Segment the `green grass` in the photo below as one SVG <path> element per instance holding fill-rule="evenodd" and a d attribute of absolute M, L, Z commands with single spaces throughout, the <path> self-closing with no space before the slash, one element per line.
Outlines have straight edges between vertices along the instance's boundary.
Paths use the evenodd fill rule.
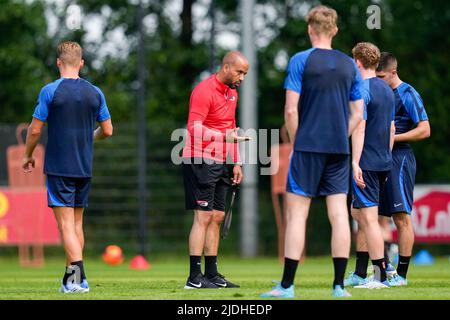
<path fill-rule="evenodd" d="M 173 258 L 159 258 L 151 261 L 151 269 L 147 271 L 128 270 L 128 263 L 118 266 L 108 266 L 99 259 L 87 259 L 85 263 L 91 289 L 90 293 L 82 295 L 65 295 L 58 293 L 60 277 L 63 271 L 63 259 L 52 259 L 46 261 L 45 267 L 39 269 L 21 268 L 15 258 L 0 258 L 0 300 L 7 299 L 145 299 L 170 300 L 194 300 L 198 299 L 219 300 L 232 300 L 236 299 L 253 300 L 259 299 L 259 294 L 270 289 L 272 279 L 280 279 L 282 272 L 282 266 L 276 258 L 245 259 L 226 257 L 220 259 L 220 270 L 231 280 L 240 284 L 242 288 L 236 289 L 204 290 L 183 290 L 188 270 L 188 261 L 187 257 Z M 382 299 L 395 300 L 450 299 L 450 263 L 447 257 L 437 259 L 432 266 L 410 266 L 408 277 L 410 284 L 406 287 L 400 287 L 380 290 L 348 289 L 353 295 L 352 299 Z M 331 284 L 333 275 L 332 262 L 329 257 L 307 257 L 306 262 L 299 267 L 296 278 L 296 299 L 317 300 L 331 299 Z M 354 266 L 354 260 L 350 260 L 347 272 Z"/>

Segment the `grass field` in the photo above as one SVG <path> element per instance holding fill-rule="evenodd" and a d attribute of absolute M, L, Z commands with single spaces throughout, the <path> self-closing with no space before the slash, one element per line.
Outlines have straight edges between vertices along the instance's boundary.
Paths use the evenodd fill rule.
<path fill-rule="evenodd" d="M 91 293 L 80 295 L 65 295 L 58 293 L 60 277 L 63 272 L 63 259 L 54 259 L 46 261 L 45 267 L 39 269 L 21 268 L 18 264 L 17 258 L 0 258 L 0 300 L 9 299 L 123 299 L 191 300 L 203 299 L 214 300 L 259 300 L 259 294 L 270 289 L 272 279 L 280 280 L 282 272 L 282 266 L 276 258 L 243 259 L 228 257 L 221 258 L 219 267 L 221 272 L 231 280 L 240 284 L 242 288 L 236 289 L 202 290 L 183 290 L 188 270 L 188 258 L 179 258 L 160 258 L 151 262 L 151 269 L 147 271 L 139 271 L 129 270 L 127 263 L 119 266 L 108 266 L 99 259 L 87 259 L 85 263 L 91 289 Z M 432 266 L 410 266 L 408 278 L 410 284 L 406 287 L 400 287 L 380 290 L 348 289 L 353 295 L 352 299 L 370 300 L 375 299 L 401 300 L 450 299 L 450 262 L 448 257 L 437 258 Z M 317 300 L 331 299 L 332 263 L 330 257 L 308 257 L 305 263 L 299 267 L 296 279 L 296 299 Z M 347 272 L 353 268 L 355 262 L 351 258 Z"/>

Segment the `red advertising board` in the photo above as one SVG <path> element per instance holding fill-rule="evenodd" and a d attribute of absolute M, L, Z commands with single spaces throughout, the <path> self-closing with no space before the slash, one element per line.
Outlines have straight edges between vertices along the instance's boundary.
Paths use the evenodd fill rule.
<path fill-rule="evenodd" d="M 55 245 L 60 243 L 60 238 L 57 224 L 51 209 L 47 205 L 47 197 L 45 188 L 0 188 L 0 245 L 30 245 L 34 244 Z"/>
<path fill-rule="evenodd" d="M 450 243 L 450 185 L 416 185 L 414 193 L 414 203 L 411 217 L 415 234 L 415 242 L 421 242 Z M 397 239 L 397 230 L 393 230 L 394 239 Z"/>

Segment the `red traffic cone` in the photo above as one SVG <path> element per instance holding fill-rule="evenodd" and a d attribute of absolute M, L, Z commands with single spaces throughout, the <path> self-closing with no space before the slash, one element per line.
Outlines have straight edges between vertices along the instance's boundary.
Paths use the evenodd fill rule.
<path fill-rule="evenodd" d="M 129 265 L 129 269 L 140 270 L 147 270 L 150 268 L 150 264 L 149 263 L 144 256 L 140 255 L 136 255 L 131 261 Z"/>

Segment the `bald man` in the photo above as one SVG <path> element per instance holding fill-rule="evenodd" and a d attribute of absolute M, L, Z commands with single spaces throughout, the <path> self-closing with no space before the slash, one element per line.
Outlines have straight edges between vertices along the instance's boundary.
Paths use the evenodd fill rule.
<path fill-rule="evenodd" d="M 221 224 L 224 220 L 226 195 L 231 185 L 237 185 L 241 183 L 243 177 L 238 149 L 238 142 L 245 141 L 245 137 L 238 137 L 235 118 L 235 114 L 238 98 L 238 94 L 236 90 L 244 79 L 249 69 L 249 63 L 247 59 L 241 52 L 231 51 L 225 55 L 221 68 L 218 73 L 212 75 L 197 85 L 191 94 L 188 121 L 187 125 L 189 134 L 183 152 L 183 177 L 184 181 L 186 210 L 193 210 L 194 216 L 189 238 L 190 273 L 186 283 L 185 289 L 221 288 L 235 288 L 239 286 L 227 280 L 217 271 L 217 259 Z M 201 270 L 201 256 L 205 255 L 205 274 Z"/>

